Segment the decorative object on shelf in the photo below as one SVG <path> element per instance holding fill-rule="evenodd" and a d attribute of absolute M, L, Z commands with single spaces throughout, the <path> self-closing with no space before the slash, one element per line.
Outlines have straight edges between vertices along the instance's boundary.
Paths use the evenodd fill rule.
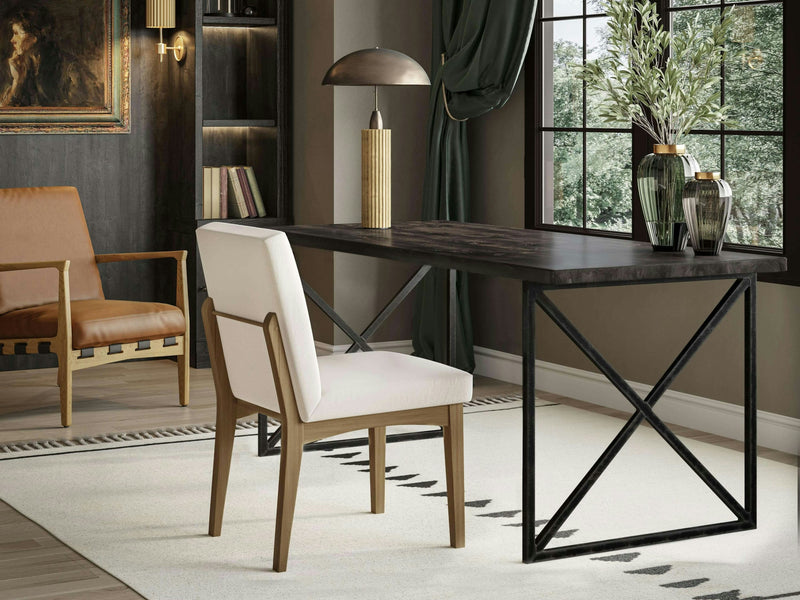
<path fill-rule="evenodd" d="M 698 163 L 692 156 L 685 153 L 685 146 L 655 144 L 652 152 L 642 159 L 637 170 L 637 183 L 645 222 L 649 238 L 654 250 L 679 252 L 685 250 L 688 237 L 688 233 L 682 200 L 684 187 L 699 169 Z"/>
<path fill-rule="evenodd" d="M 130 133 L 130 0 L 48 0 L 48 2 L 3 2 L 0 23 L 2 39 L 0 46 L 0 134 L 59 133 Z"/>
<path fill-rule="evenodd" d="M 168 50 L 172 50 L 175 60 L 180 62 L 185 58 L 186 48 L 184 40 L 181 35 L 176 36 L 174 46 L 167 46 L 163 40 L 163 28 L 175 28 L 175 0 L 147 0 L 146 7 L 146 28 L 159 28 L 159 42 L 157 45 L 157 51 L 161 63 Z"/>
<path fill-rule="evenodd" d="M 695 160 L 684 152 L 678 152 L 680 138 L 698 126 L 726 121 L 729 107 L 720 103 L 719 84 L 727 34 L 733 24 L 734 11 L 726 8 L 721 20 L 707 28 L 696 18 L 678 35 L 672 35 L 662 27 L 655 2 L 651 0 L 603 0 L 602 5 L 608 17 L 607 55 L 575 66 L 579 77 L 585 81 L 587 89 L 599 95 L 598 115 L 606 122 L 631 122 L 645 131 L 657 143 L 655 152 L 642 159 L 637 174 L 638 188 L 653 250 L 677 251 L 685 248 L 686 238 L 682 204 L 682 190 L 687 180 L 680 181 L 681 169 L 689 179 L 699 169 Z"/>
<path fill-rule="evenodd" d="M 693 180 L 686 183 L 683 193 L 683 207 L 694 252 L 697 255 L 719 255 L 721 250 L 731 210 L 732 200 L 732 192 L 728 183 L 720 178 L 720 172 L 696 172 Z"/>
<path fill-rule="evenodd" d="M 391 228 L 391 129 L 384 129 L 382 117 L 378 107 L 378 86 L 393 85 L 430 85 L 430 81 L 424 69 L 410 57 L 400 52 L 382 48 L 372 48 L 356 51 L 341 58 L 328 70 L 323 79 L 322 85 L 374 86 L 374 109 L 371 116 L 369 128 L 362 131 L 362 228 Z"/>
<path fill-rule="evenodd" d="M 240 4 L 240 0 L 205 0 L 205 5 L 204 14 L 208 15 L 217 16 L 233 17 L 243 13 L 242 12 Z"/>
<path fill-rule="evenodd" d="M 242 13 L 243 15 L 248 17 L 252 17 L 256 16 L 256 11 L 254 7 L 250 6 L 247 6 L 243 9 Z"/>

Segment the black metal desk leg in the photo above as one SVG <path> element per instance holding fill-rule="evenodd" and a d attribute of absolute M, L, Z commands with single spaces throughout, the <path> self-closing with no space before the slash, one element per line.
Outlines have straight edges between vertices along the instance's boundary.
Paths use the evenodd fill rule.
<path fill-rule="evenodd" d="M 752 525 L 756 527 L 756 483 L 757 441 L 756 424 L 757 420 L 756 403 L 757 392 L 756 371 L 756 275 L 749 275 L 749 285 L 745 293 L 744 320 L 744 359 L 745 363 L 744 392 L 745 426 L 744 436 L 745 450 L 745 489 L 744 506 Z"/>
<path fill-rule="evenodd" d="M 737 279 L 681 351 L 644 400 L 630 386 L 541 290 L 525 283 L 523 348 L 524 352 L 524 409 L 531 413 L 523 415 L 524 446 L 523 451 L 523 525 L 523 562 L 532 562 L 680 540 L 755 528 L 756 429 L 755 362 L 755 275 Z M 635 412 L 572 492 L 546 523 L 536 538 L 532 540 L 534 523 L 534 429 L 533 404 L 534 382 L 534 326 L 531 302 L 536 303 L 543 311 L 592 362 L 635 408 Z M 729 509 L 736 520 L 550 548 L 545 547 L 643 421 L 648 422 L 652 427 Z M 745 297 L 745 451 L 744 464 L 745 486 L 745 506 L 740 504 L 653 411 L 655 405 L 677 375 L 744 293 Z"/>
<path fill-rule="evenodd" d="M 447 313 L 448 317 L 447 332 L 447 364 L 451 366 L 456 366 L 456 334 L 458 309 L 457 292 L 457 271 L 453 269 L 448 269 L 447 274 Z"/>
<path fill-rule="evenodd" d="M 525 563 L 533 562 L 536 552 L 535 529 L 535 313 L 538 288 L 529 282 L 523 282 L 523 304 L 522 327 L 523 359 L 523 439 L 522 455 L 523 459 L 522 478 L 522 558 Z"/>

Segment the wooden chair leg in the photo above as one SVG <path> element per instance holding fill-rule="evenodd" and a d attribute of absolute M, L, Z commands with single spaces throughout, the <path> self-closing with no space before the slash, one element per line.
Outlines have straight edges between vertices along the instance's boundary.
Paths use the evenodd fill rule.
<path fill-rule="evenodd" d="M 289 423 L 285 420 L 282 424 L 280 472 L 273 560 L 273 570 L 277 572 L 284 572 L 287 567 L 288 554 L 298 486 L 300 469 L 303 450 L 303 428 L 302 424 Z"/>
<path fill-rule="evenodd" d="M 187 352 L 186 354 L 177 356 L 178 379 L 179 389 L 179 401 L 181 406 L 186 406 L 189 404 L 190 386 L 190 378 L 189 357 Z"/>
<path fill-rule="evenodd" d="M 231 461 L 235 434 L 236 418 L 236 405 L 232 399 L 228 400 L 218 398 L 213 467 L 212 478 L 212 485 L 209 524 L 209 536 L 220 536 Z"/>
<path fill-rule="evenodd" d="M 451 548 L 463 548 L 465 544 L 465 510 L 463 438 L 463 408 L 461 404 L 455 404 L 448 407 L 449 415 L 449 424 L 444 429 L 445 463 L 446 471 L 450 541 Z"/>
<path fill-rule="evenodd" d="M 61 421 L 62 427 L 69 427 L 72 423 L 72 379 L 73 375 L 69 363 L 69 359 L 59 356 L 58 379 L 58 383 L 60 390 L 60 399 Z"/>
<path fill-rule="evenodd" d="M 386 439 L 386 427 L 375 427 L 369 429 L 369 448 L 371 512 L 375 514 L 380 514 L 384 512 L 385 502 L 385 461 Z"/>

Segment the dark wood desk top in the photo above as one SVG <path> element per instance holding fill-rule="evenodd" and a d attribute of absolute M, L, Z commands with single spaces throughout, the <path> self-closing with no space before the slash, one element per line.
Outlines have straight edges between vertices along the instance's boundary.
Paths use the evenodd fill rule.
<path fill-rule="evenodd" d="M 786 270 L 786 258 L 778 256 L 724 251 L 720 256 L 695 257 L 690 249 L 682 253 L 662 253 L 652 251 L 650 244 L 619 239 L 539 230 L 531 230 L 476 224 L 439 221 L 395 223 L 387 230 L 364 229 L 357 224 L 283 226 L 274 228 L 285 231 L 291 244 L 456 269 L 488 275 L 519 279 L 547 285 L 562 286 L 712 277 Z"/>

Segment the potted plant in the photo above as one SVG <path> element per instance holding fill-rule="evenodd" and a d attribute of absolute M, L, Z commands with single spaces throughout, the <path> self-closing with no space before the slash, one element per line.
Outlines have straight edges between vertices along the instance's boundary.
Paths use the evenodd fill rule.
<path fill-rule="evenodd" d="M 601 100 L 597 114 L 607 122 L 631 122 L 645 130 L 655 142 L 653 153 L 646 156 L 638 166 L 637 183 L 648 232 L 654 250 L 679 251 L 686 247 L 687 232 L 682 205 L 682 192 L 685 182 L 700 170 L 696 160 L 688 154 L 680 143 L 680 138 L 698 125 L 726 121 L 728 107 L 720 103 L 719 85 L 726 35 L 732 24 L 733 14 L 729 8 L 710 29 L 701 25 L 698 15 L 680 35 L 672 35 L 663 28 L 654 2 L 650 0 L 603 0 L 602 5 L 609 18 L 606 56 L 575 66 L 579 77 L 586 82 L 588 90 L 598 93 Z"/>

